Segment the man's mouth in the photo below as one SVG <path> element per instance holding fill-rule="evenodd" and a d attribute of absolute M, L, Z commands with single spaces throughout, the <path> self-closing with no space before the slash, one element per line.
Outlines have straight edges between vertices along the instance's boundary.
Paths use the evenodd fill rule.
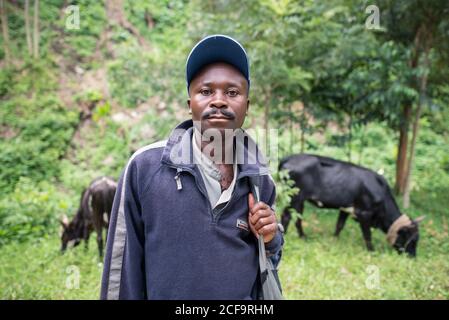
<path fill-rule="evenodd" d="M 228 117 L 215 115 L 212 115 L 206 118 L 209 120 L 232 120 Z"/>
<path fill-rule="evenodd" d="M 227 121 L 232 120 L 235 118 L 235 114 L 232 112 L 224 109 L 222 110 L 218 110 L 214 108 L 215 109 L 209 110 L 203 114 L 203 119 L 207 120 L 222 121 Z"/>

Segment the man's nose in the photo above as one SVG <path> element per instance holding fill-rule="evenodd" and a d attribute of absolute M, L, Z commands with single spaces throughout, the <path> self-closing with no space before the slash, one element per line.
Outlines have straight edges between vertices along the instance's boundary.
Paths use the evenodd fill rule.
<path fill-rule="evenodd" d="M 213 97 L 212 101 L 211 101 L 210 105 L 211 109 L 212 107 L 219 108 L 223 108 L 227 107 L 226 96 L 224 93 L 218 90 L 217 90 Z"/>

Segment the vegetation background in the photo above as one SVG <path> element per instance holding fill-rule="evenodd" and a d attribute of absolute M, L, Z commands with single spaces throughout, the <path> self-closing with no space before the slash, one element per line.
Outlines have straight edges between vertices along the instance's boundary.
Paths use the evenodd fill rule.
<path fill-rule="evenodd" d="M 280 274 L 286 299 L 449 299 L 449 244 L 448 237 L 449 197 L 449 40 L 449 3 L 445 0 L 376 1 L 352 0 L 314 1 L 310 0 L 188 1 L 104 0 L 100 1 L 38 0 L 0 0 L 2 33 L 0 48 L 0 299 L 98 299 L 102 264 L 92 240 L 87 250 L 80 246 L 60 255 L 59 219 L 62 214 L 73 216 L 78 206 L 81 191 L 95 176 L 106 175 L 118 178 L 131 153 L 142 146 L 165 138 L 176 124 L 188 118 L 184 75 L 185 59 L 194 44 L 207 34 L 218 33 L 234 36 L 248 49 L 252 71 L 251 108 L 244 128 L 278 129 L 279 157 L 301 152 L 325 155 L 359 164 L 382 173 L 395 190 L 399 205 L 411 218 L 424 214 L 417 260 L 400 256 L 387 245 L 385 235 L 378 230 L 374 232 L 375 253 L 366 251 L 358 224 L 350 220 L 338 240 L 332 236 L 337 216 L 335 211 L 306 206 L 303 219 L 307 240 L 300 240 L 292 226 L 287 234 Z M 280 212 L 295 191 L 277 170 L 277 157 L 269 154 L 274 175 L 278 182 L 278 208 Z"/>

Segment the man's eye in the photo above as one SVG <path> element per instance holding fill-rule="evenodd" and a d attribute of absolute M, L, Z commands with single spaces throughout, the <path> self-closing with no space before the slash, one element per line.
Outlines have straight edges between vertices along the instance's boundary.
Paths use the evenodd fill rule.
<path fill-rule="evenodd" d="M 211 90 L 209 89 L 203 89 L 199 92 L 203 95 L 207 95 L 206 96 L 211 94 Z"/>
<path fill-rule="evenodd" d="M 229 96 L 234 97 L 238 95 L 238 91 L 234 90 L 229 90 L 228 93 Z"/>

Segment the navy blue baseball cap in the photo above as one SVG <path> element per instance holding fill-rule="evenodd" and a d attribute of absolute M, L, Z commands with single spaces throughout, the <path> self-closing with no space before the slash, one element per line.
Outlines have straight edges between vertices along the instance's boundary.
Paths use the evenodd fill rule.
<path fill-rule="evenodd" d="M 186 64 L 186 72 L 187 90 L 189 90 L 190 83 L 198 72 L 204 67 L 209 64 L 217 62 L 224 62 L 236 67 L 246 79 L 248 83 L 248 91 L 250 85 L 249 62 L 246 52 L 242 45 L 237 41 L 229 36 L 216 34 L 218 35 L 211 35 L 204 38 L 195 45 L 188 56 Z"/>

